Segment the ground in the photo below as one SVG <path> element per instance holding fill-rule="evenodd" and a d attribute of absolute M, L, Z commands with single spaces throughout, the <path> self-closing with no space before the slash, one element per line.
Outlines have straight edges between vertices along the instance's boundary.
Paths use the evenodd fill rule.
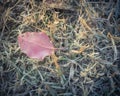
<path fill-rule="evenodd" d="M 0 92 L 1 96 L 119 96 L 120 92 L 120 29 L 120 0 L 1 0 L 0 3 L 0 66 Z M 42 61 L 30 58 L 20 50 L 17 39 L 18 35 L 25 32 L 45 32 L 49 37 L 55 48 L 58 48 L 54 55 L 45 57 L 46 58 Z"/>

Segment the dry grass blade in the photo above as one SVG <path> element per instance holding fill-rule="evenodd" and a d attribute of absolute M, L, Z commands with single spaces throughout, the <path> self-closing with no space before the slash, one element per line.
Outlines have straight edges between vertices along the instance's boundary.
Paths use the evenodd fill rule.
<path fill-rule="evenodd" d="M 110 38 L 113 45 L 114 53 L 114 59 L 115 61 L 118 57 L 118 53 L 116 45 L 114 40 L 115 36 L 113 39 L 113 37 L 109 32 L 108 35 L 109 39 Z"/>

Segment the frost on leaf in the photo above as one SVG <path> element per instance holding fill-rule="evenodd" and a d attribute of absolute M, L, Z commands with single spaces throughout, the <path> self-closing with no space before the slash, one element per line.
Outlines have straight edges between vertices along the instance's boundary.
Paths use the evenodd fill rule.
<path fill-rule="evenodd" d="M 27 33 L 20 34 L 18 37 L 18 42 L 19 46 L 23 53 L 25 53 L 28 57 L 33 58 L 34 58 L 38 59 L 42 61 L 44 58 L 45 57 L 53 54 L 55 50 L 54 46 L 53 45 L 50 41 L 49 37 L 43 32 L 25 32 Z"/>

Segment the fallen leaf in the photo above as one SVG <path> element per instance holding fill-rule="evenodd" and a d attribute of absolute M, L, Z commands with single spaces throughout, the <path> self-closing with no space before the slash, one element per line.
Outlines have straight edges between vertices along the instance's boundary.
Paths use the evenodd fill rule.
<path fill-rule="evenodd" d="M 35 58 L 41 60 L 41 61 L 47 56 L 54 54 L 55 49 L 49 38 L 44 32 L 25 32 L 27 33 L 20 34 L 18 37 L 18 43 L 20 48 L 23 52 L 24 53 L 29 57 L 31 58 Z"/>

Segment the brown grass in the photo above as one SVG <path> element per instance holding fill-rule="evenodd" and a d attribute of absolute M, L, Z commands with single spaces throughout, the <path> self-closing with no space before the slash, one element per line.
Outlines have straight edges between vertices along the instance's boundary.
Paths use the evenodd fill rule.
<path fill-rule="evenodd" d="M 119 79 L 120 81 L 120 68 L 119 64 L 120 60 L 120 41 L 119 18 L 120 14 L 119 9 L 119 0 L 106 2 L 99 0 L 93 3 L 92 0 L 60 0 L 56 1 L 52 0 L 16 0 L 6 1 L 2 0 L 4 1 L 0 1 L 1 7 L 0 12 L 3 14 L 0 14 L 0 88 L 0 92 L 1 96 L 118 96 L 120 92 Z M 27 32 L 45 32 L 50 38 L 56 48 L 60 49 L 56 51 L 54 55 L 46 57 L 43 61 L 38 61 L 30 58 L 21 52 L 17 42 L 17 36 L 22 33 Z M 65 50 L 60 50 L 63 48 Z"/>

